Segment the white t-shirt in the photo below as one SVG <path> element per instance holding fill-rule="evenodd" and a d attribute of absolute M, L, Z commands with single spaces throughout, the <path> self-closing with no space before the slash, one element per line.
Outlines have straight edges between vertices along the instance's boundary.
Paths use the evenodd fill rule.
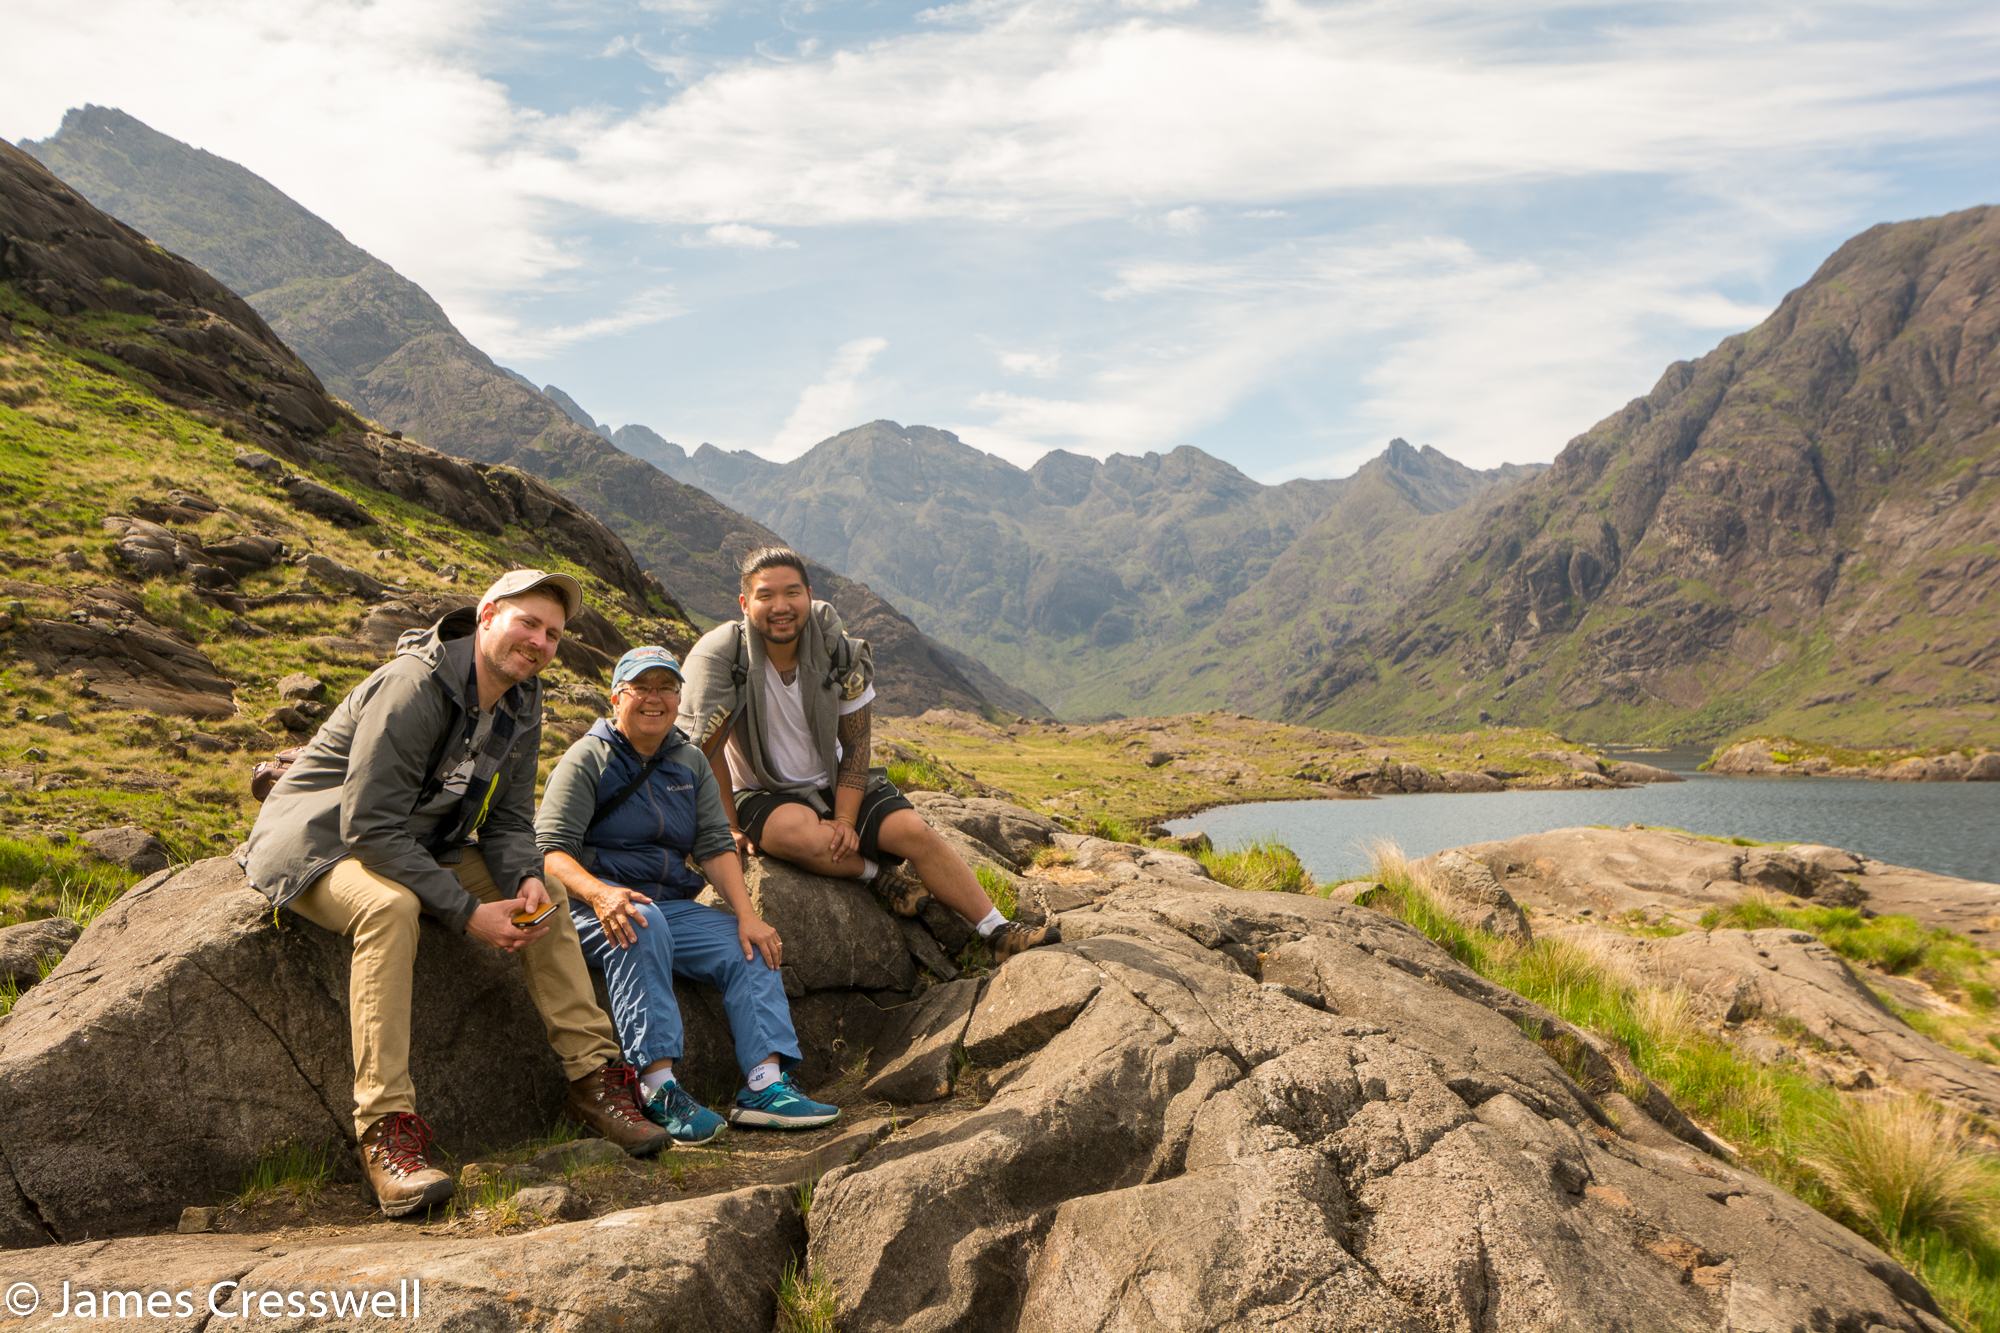
<path fill-rule="evenodd" d="M 832 784 L 807 724 L 799 679 L 788 685 L 783 681 L 780 671 L 767 661 L 765 686 L 766 746 L 773 777 L 783 782 L 808 784 L 816 788 L 829 788 Z M 732 731 L 726 751 L 734 791 L 754 790 L 758 784 L 739 733 Z M 838 714 L 844 717 L 870 704 L 876 695 L 871 684 L 854 700 L 841 702 Z M 843 753 L 837 739 L 835 747 L 836 764 Z"/>

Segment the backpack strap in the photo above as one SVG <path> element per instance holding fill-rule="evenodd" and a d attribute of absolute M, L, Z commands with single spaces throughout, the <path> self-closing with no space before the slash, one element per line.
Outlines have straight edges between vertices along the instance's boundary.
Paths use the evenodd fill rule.
<path fill-rule="evenodd" d="M 637 775 L 622 789 L 607 800 L 597 805 L 586 829 L 587 833 L 605 820 L 641 788 L 666 756 L 669 747 L 664 740 L 659 748 L 643 762 Z"/>

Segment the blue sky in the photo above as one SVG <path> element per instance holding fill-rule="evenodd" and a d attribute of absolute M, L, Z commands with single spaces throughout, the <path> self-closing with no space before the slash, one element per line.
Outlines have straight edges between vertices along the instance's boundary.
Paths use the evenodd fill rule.
<path fill-rule="evenodd" d="M 950 5 L 466 0 L 12 0 L 0 70 L 0 134 L 43 138 L 75 104 L 108 104 L 259 172 L 433 293 L 475 343 L 540 383 L 558 383 L 603 422 L 648 424 L 670 439 L 792 457 L 826 435 L 876 417 L 941 426 L 1021 464 L 1052 446 L 1101 455 L 1196 444 L 1264 480 L 1345 474 L 1397 434 L 1478 465 L 1543 459 L 1685 358 L 1756 322 L 1843 240 L 1871 224 L 2000 201 L 2000 8 L 1992 4 L 1571 4 L 976 0 Z"/>

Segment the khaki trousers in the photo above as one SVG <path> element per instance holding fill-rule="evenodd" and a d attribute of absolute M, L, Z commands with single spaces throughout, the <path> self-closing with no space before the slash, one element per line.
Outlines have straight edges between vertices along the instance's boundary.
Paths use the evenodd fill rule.
<path fill-rule="evenodd" d="M 348 858 L 334 866 L 288 906 L 308 920 L 354 940 L 349 999 L 357 1139 L 385 1114 L 417 1111 L 408 1065 L 414 968 L 421 902 L 412 891 Z M 519 952 L 528 988 L 543 1020 L 547 1037 L 572 1082 L 622 1057 L 610 1020 L 598 1005 L 560 882 L 545 881 L 556 910 L 547 920 L 548 934 Z M 463 863 L 453 868 L 465 889 L 485 903 L 503 899 L 477 848 L 466 848 Z"/>

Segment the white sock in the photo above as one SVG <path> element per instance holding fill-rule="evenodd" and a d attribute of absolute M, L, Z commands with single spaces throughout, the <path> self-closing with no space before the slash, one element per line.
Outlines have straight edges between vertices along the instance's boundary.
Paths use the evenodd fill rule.
<path fill-rule="evenodd" d="M 667 1083 L 676 1081 L 672 1067 L 668 1066 L 641 1075 L 640 1082 L 643 1098 L 649 1100 L 660 1087 Z"/>
<path fill-rule="evenodd" d="M 880 871 L 877 862 L 863 858 L 862 865 L 863 866 L 860 878 L 864 882 L 872 881 Z"/>
<path fill-rule="evenodd" d="M 755 1066 L 747 1075 L 747 1084 L 752 1092 L 761 1092 L 777 1081 L 781 1076 L 777 1060 L 767 1060 Z"/>
<path fill-rule="evenodd" d="M 1007 918 L 996 908 L 992 908 L 985 917 L 976 923 L 976 929 L 981 938 L 990 938 L 994 932 L 1007 923 Z"/>

